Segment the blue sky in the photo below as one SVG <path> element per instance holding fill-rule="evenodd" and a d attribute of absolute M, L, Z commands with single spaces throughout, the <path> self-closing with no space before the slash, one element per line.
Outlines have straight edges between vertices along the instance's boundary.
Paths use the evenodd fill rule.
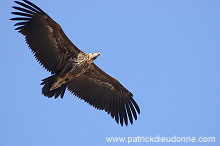
<path fill-rule="evenodd" d="M 206 137 L 216 137 L 216 143 L 134 143 L 129 145 L 186 145 L 190 146 L 205 145 L 219 145 L 220 132 L 220 105 L 220 1 L 216 0 L 209 1 L 205 0 L 122 0 L 118 1 L 114 0 L 109 1 L 97 0 L 82 0 L 42 1 L 36 0 L 32 1 L 40 7 L 59 23 L 72 42 L 82 50 L 87 53 L 99 51 L 103 53 L 95 62 L 100 68 L 117 79 L 134 94 L 134 98 L 141 108 L 141 114 L 132 126 L 122 127 L 103 111 L 99 111 L 66 92 L 63 99 L 50 99 L 41 95 L 41 79 L 51 75 L 37 63 L 27 46 L 22 35 L 15 31 L 13 26 L 14 22 L 10 21 L 12 8 L 14 4 L 13 0 L 1 1 L 0 17 L 1 23 L 1 51 L 0 55 L 1 65 L 1 84 L 0 113 L 1 117 L 0 124 L 0 145 L 5 146 L 71 146 L 76 145 L 80 146 L 87 145 L 127 145 L 127 143 L 107 143 L 105 137 L 110 136 L 118 137 L 159 136 L 171 137 L 175 136 Z"/>

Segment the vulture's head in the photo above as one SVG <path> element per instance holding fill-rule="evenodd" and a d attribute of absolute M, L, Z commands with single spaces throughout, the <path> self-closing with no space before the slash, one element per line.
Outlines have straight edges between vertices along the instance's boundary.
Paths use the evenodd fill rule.
<path fill-rule="evenodd" d="M 101 56 L 101 52 L 96 52 L 98 53 L 90 53 L 89 56 L 90 60 L 94 61 L 100 54 Z"/>

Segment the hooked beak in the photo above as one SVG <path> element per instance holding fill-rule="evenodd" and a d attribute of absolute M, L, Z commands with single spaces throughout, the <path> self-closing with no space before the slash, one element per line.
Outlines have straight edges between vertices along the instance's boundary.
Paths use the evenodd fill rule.
<path fill-rule="evenodd" d="M 93 53 L 93 57 L 94 61 L 100 54 L 101 56 L 101 52 L 96 52 L 98 53 Z"/>

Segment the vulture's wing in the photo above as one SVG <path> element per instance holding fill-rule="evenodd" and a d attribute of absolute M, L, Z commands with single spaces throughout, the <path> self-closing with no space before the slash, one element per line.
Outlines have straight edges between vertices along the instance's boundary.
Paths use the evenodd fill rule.
<path fill-rule="evenodd" d="M 104 110 L 113 117 L 116 121 L 118 123 L 120 122 L 121 125 L 125 124 L 126 126 L 128 123 L 128 117 L 132 125 L 133 121 L 133 117 L 136 121 L 137 117 L 137 113 L 141 114 L 140 113 L 140 110 L 137 104 L 133 98 L 132 99 L 133 95 L 115 79 L 107 74 L 98 67 L 93 63 L 90 69 L 88 70 L 82 75 L 72 81 L 68 84 L 68 87 L 69 91 L 76 95 L 78 97 L 84 100 L 90 104 L 98 109 L 103 110 Z"/>
<path fill-rule="evenodd" d="M 37 6 L 34 4 L 26 0 L 23 0 L 23 2 L 16 1 L 14 2 L 18 4 L 23 7 L 18 7 L 14 6 L 13 8 L 20 11 L 21 12 L 13 12 L 11 13 L 20 16 L 20 17 L 10 19 L 12 20 L 17 20 L 21 22 L 16 23 L 15 26 L 19 26 L 15 29 L 17 30 L 24 35 L 29 46 L 33 53 L 36 58 L 40 63 L 44 67 L 49 71 L 52 73 L 55 73 L 61 70 L 67 61 L 70 57 L 71 56 L 77 56 L 77 55 L 80 51 L 68 38 L 63 31 L 59 24 L 56 23 L 53 19 Z"/>

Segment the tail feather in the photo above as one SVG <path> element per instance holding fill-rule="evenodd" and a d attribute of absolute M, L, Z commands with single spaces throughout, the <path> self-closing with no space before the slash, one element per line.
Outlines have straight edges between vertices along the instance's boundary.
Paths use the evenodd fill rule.
<path fill-rule="evenodd" d="M 53 95 L 56 99 L 59 95 L 62 99 L 63 98 L 67 85 L 68 84 L 64 84 L 57 88 L 53 90 L 50 90 L 54 82 L 56 82 L 56 80 L 58 76 L 59 75 L 54 74 L 56 75 L 53 75 L 49 77 L 42 80 L 43 82 L 42 81 L 41 85 L 44 85 L 42 89 L 42 93 L 43 95 L 49 97 L 53 97 Z"/>

